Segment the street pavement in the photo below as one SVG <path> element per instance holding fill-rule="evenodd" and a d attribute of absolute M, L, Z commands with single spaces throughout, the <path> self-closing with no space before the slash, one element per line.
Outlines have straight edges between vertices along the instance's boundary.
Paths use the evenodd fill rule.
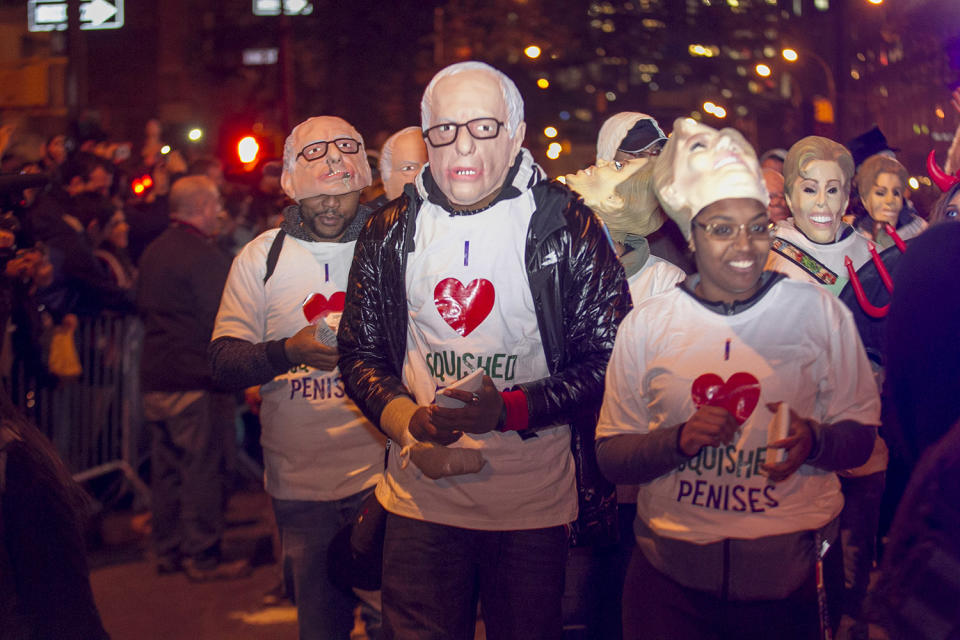
<path fill-rule="evenodd" d="M 90 553 L 92 589 L 105 627 L 114 640 L 292 640 L 297 637 L 296 610 L 291 606 L 265 607 L 262 602 L 265 594 L 279 582 L 278 566 L 272 561 L 270 503 L 263 491 L 249 491 L 233 495 L 228 509 L 224 551 L 226 558 L 247 557 L 253 559 L 254 569 L 250 577 L 229 581 L 193 583 L 182 573 L 158 576 L 149 553 L 149 522 L 147 514 L 113 513 L 104 517 L 101 528 L 104 543 Z"/>

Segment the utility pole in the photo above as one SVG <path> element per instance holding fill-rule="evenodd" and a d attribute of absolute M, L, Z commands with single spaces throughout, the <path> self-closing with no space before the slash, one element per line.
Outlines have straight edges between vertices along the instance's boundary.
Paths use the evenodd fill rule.
<path fill-rule="evenodd" d="M 80 28 L 80 8 L 81 0 L 67 0 L 68 31 L 67 46 L 68 59 L 67 74 L 67 108 L 75 118 L 87 106 L 88 96 L 88 84 L 87 80 L 88 66 L 88 56 L 86 35 Z"/>

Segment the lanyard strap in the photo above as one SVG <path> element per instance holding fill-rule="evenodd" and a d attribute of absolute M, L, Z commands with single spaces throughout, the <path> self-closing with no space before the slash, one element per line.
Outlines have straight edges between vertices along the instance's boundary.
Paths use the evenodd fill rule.
<path fill-rule="evenodd" d="M 839 276 L 801 248 L 782 238 L 774 237 L 772 244 L 772 248 L 775 252 L 794 263 L 821 283 L 825 285 L 832 285 L 836 283 Z"/>

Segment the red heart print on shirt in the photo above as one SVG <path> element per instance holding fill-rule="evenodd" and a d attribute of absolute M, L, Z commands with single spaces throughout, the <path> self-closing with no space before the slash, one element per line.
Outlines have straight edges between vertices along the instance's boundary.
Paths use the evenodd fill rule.
<path fill-rule="evenodd" d="M 758 402 L 761 390 L 760 383 L 752 374 L 744 372 L 738 372 L 731 375 L 725 383 L 719 375 L 712 373 L 705 373 L 696 378 L 691 387 L 691 396 L 697 408 L 705 405 L 723 407 L 731 414 L 740 425 L 752 414 Z"/>
<path fill-rule="evenodd" d="M 324 313 L 331 312 L 341 312 L 344 310 L 345 296 L 345 292 L 335 292 L 328 298 L 322 294 L 318 293 L 311 294 L 303 303 L 302 309 L 308 323 L 313 323 L 319 319 Z"/>
<path fill-rule="evenodd" d="M 457 278 L 446 278 L 437 284 L 434 291 L 434 299 L 437 310 L 445 322 L 457 333 L 464 338 L 483 322 L 493 308 L 495 297 L 495 290 L 493 284 L 488 280 L 480 278 L 472 280 L 465 287 Z"/>

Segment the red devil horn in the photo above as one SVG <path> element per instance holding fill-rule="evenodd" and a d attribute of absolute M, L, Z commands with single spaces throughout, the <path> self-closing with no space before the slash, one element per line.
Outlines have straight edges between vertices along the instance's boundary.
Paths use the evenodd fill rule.
<path fill-rule="evenodd" d="M 935 156 L 935 150 L 931 150 L 927 158 L 927 170 L 930 177 L 942 192 L 945 192 L 960 181 L 960 176 L 953 176 L 947 173 L 936 163 Z"/>

